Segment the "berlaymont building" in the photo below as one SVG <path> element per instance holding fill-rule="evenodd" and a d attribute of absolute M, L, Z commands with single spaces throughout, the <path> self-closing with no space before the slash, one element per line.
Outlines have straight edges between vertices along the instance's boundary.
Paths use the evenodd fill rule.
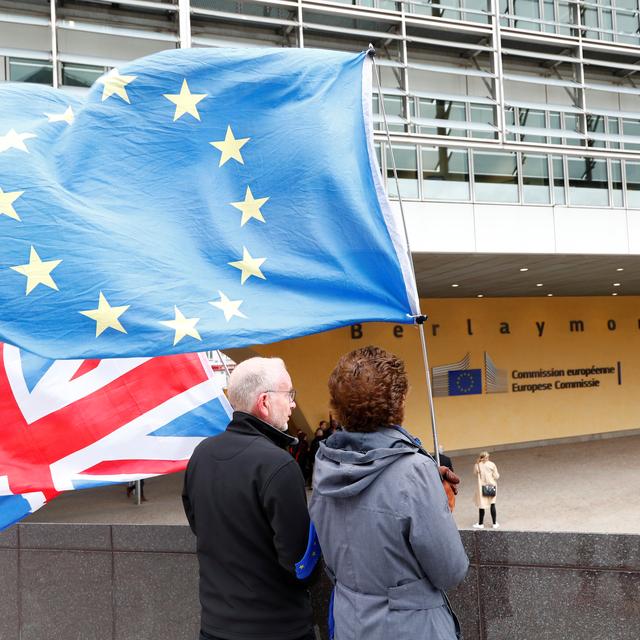
<path fill-rule="evenodd" d="M 81 93 L 107 70 L 135 58 L 173 47 L 313 47 L 356 52 L 374 45 L 382 90 L 374 89 L 377 149 L 389 193 L 397 206 L 402 199 L 424 312 L 439 431 L 447 449 L 460 451 L 485 447 L 518 446 L 541 442 L 634 434 L 640 425 L 640 258 L 640 8 L 637 0 L 362 0 L 326 2 L 307 0 L 125 0 L 120 1 L 0 0 L 0 80 L 45 84 Z M 286 359 L 299 392 L 295 424 L 308 430 L 330 415 L 323 381 L 341 353 L 368 343 L 380 344 L 406 358 L 413 386 L 406 423 L 415 432 L 428 438 L 427 402 L 418 336 L 413 327 L 359 325 L 240 353 L 278 353 Z M 382 124 L 383 103 L 399 180 L 393 180 L 392 156 Z"/>

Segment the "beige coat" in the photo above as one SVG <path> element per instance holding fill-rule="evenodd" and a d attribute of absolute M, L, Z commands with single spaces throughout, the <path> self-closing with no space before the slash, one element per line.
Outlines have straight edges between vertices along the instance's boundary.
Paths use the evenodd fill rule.
<path fill-rule="evenodd" d="M 491 460 L 474 464 L 474 471 L 477 477 L 477 483 L 475 495 L 475 502 L 479 509 L 486 509 L 496 502 L 497 492 L 495 497 L 488 497 L 482 496 L 482 485 L 487 484 L 492 484 L 497 486 L 497 480 L 500 477 L 496 466 Z"/>

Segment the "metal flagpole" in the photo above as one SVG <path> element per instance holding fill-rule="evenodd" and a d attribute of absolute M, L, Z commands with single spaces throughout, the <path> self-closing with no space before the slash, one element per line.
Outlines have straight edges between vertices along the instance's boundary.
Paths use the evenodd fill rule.
<path fill-rule="evenodd" d="M 224 359 L 224 357 L 220 350 L 216 350 L 216 352 L 222 364 L 225 371 L 226 377 L 227 387 L 228 385 L 230 374 L 230 372 Z"/>
<path fill-rule="evenodd" d="M 392 146 L 385 108 L 379 73 L 375 60 L 375 48 L 370 43 L 368 51 L 373 63 L 374 73 L 378 90 L 379 103 L 390 153 L 401 215 L 407 247 L 411 273 L 417 288 L 417 283 L 410 246 L 398 176 L 397 168 Z M 426 316 L 422 315 L 420 308 L 420 302 L 418 297 L 418 308 L 419 314 L 416 318 L 419 331 L 425 374 L 428 404 L 431 421 L 435 457 L 439 467 L 440 464 L 439 447 L 430 372 L 426 340 L 424 329 L 424 323 Z"/>

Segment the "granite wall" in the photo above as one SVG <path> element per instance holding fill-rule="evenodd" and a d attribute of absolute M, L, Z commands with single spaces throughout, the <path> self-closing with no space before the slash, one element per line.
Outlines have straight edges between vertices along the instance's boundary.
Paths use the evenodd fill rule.
<path fill-rule="evenodd" d="M 194 553 L 194 538 L 185 526 L 36 524 L 18 525 L 0 535 L 0 640 L 196 640 L 198 628 L 197 563 Z M 462 623 L 465 640 L 637 640 L 640 636 L 640 536 L 498 531 L 462 531 L 462 536 L 472 564 L 465 582 L 449 595 Z M 324 578 L 315 586 L 312 595 L 319 625 L 323 628 L 329 587 Z"/>

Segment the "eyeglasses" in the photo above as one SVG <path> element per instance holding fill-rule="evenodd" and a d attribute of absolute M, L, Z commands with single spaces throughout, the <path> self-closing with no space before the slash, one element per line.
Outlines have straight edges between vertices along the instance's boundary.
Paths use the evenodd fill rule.
<path fill-rule="evenodd" d="M 289 395 L 289 398 L 290 402 L 294 402 L 296 395 L 296 391 L 295 389 L 292 389 L 288 390 L 266 390 L 263 392 L 268 393 L 285 393 Z"/>

